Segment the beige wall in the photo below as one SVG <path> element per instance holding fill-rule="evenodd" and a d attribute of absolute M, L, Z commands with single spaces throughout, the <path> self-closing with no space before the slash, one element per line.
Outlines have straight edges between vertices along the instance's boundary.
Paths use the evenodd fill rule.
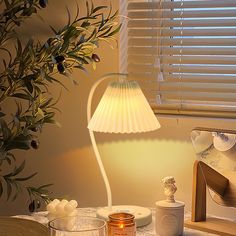
<path fill-rule="evenodd" d="M 191 196 L 192 166 L 195 159 L 195 154 L 190 139 L 190 132 L 195 127 L 209 127 L 234 129 L 236 125 L 235 121 L 215 119 L 172 117 L 163 116 L 159 118 L 162 127 L 158 131 L 142 134 L 124 135 L 102 134 L 96 134 L 98 145 L 111 185 L 114 204 L 135 204 L 145 206 L 154 207 L 156 201 L 164 198 L 161 180 L 164 176 L 172 175 L 176 178 L 178 190 L 176 198 L 186 203 L 186 210 L 190 209 Z M 27 162 L 26 174 L 38 170 L 38 176 L 31 182 L 37 185 L 48 183 L 55 183 L 51 189 L 55 198 L 61 198 L 76 199 L 81 207 L 106 205 L 106 196 L 105 189 L 94 155 L 86 126 L 86 106 L 89 90 L 96 79 L 103 74 L 118 71 L 118 49 L 111 50 L 105 43 L 96 53 L 102 58 L 96 71 L 90 70 L 89 75 L 76 71 L 72 74 L 79 80 L 79 86 L 75 87 L 68 82 L 69 92 L 64 91 L 59 106 L 63 113 L 57 115 L 62 127 L 47 126 L 41 135 L 40 144 L 40 149 L 36 151 L 19 152 L 18 158 L 25 158 Z M 50 0 L 50 8 L 46 9 L 44 15 L 49 16 L 51 22 L 57 22 L 57 25 L 66 18 L 63 14 L 65 4 L 72 6 L 74 1 L 64 1 Z M 17 214 L 24 213 L 27 203 L 20 197 L 15 203 L 0 200 L 0 214 Z M 217 207 L 211 202 L 208 210 L 213 214 L 221 213 L 225 216 L 235 214 L 235 210 L 225 210 L 221 207 Z M 38 35 L 45 31 L 38 27 L 34 32 Z M 118 1 L 113 0 L 114 9 L 118 7 Z M 110 2 L 109 1 L 93 1 L 97 4 Z M 59 12 L 56 16 L 51 12 Z M 25 35 L 30 31 L 26 30 Z M 58 89 L 54 88 L 57 94 Z"/>

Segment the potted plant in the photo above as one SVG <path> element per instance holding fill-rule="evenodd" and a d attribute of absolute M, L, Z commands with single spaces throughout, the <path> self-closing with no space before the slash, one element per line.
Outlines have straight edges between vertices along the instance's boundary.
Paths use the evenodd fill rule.
<path fill-rule="evenodd" d="M 23 175 L 25 164 L 25 160 L 19 164 L 13 150 L 19 149 L 21 150 L 38 149 L 39 145 L 38 133 L 42 131 L 44 125 L 49 123 L 54 124 L 56 123 L 55 119 L 57 99 L 50 94 L 49 87 L 50 84 L 64 86 L 62 81 L 57 79 L 56 74 L 61 74 L 68 77 L 74 69 L 86 70 L 85 66 L 91 63 L 95 69 L 95 64 L 101 60 L 95 52 L 101 41 L 104 40 L 110 42 L 115 40 L 113 36 L 119 31 L 120 27 L 116 20 L 117 12 L 112 12 L 112 7 L 102 6 L 94 6 L 94 4 L 86 2 L 87 14 L 84 16 L 79 16 L 79 8 L 77 5 L 77 14 L 72 21 L 68 8 L 67 11 L 69 20 L 65 26 L 58 30 L 50 26 L 55 36 L 50 38 L 45 42 L 40 42 L 33 39 L 29 39 L 26 44 L 22 43 L 16 30 L 17 28 L 21 27 L 25 20 L 42 9 L 47 7 L 47 0 L 0 0 L 0 5 L 1 9 L 0 16 L 0 54 L 4 55 L 0 73 L 0 197 L 6 196 L 6 200 L 15 200 L 20 192 L 25 189 L 30 199 L 29 210 L 33 211 L 40 205 L 40 201 L 48 202 L 49 198 L 48 193 L 48 184 L 36 187 L 27 185 L 27 180 L 32 178 L 38 173 L 33 173 L 27 177 Z M 13 100 L 15 104 L 14 111 L 10 110 L 4 106 L 8 100 Z M 3 168 L 6 164 L 11 170 L 5 173 Z M 15 52 L 9 49 L 13 44 L 15 47 Z"/>

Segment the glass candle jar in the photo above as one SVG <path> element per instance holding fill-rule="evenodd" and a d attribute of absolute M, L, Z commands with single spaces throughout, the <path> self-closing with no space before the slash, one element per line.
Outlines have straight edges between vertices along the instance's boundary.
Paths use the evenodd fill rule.
<path fill-rule="evenodd" d="M 136 228 L 135 224 L 134 215 L 127 213 L 116 213 L 109 215 L 108 228 L 108 236 L 135 236 L 136 234 Z"/>

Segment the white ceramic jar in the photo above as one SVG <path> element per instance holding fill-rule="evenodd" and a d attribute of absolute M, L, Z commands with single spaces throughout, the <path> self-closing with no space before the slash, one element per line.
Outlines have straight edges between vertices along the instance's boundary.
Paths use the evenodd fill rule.
<path fill-rule="evenodd" d="M 161 236 L 178 236 L 183 234 L 184 218 L 184 208 L 185 204 L 183 202 L 177 201 L 171 202 L 167 200 L 162 200 L 164 201 L 160 201 L 156 202 L 156 233 Z"/>

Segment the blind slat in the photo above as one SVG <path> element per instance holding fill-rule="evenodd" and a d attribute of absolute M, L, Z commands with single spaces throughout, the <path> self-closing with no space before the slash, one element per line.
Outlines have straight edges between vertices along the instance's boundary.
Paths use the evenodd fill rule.
<path fill-rule="evenodd" d="M 214 83 L 201 83 L 185 82 L 181 82 L 181 80 L 178 82 L 172 82 L 160 81 L 159 84 L 160 87 L 159 87 L 162 92 L 169 91 L 175 91 L 177 90 L 182 92 L 183 91 L 194 92 L 198 91 L 205 92 L 213 92 L 213 93 L 217 92 L 232 93 L 235 91 L 236 91 L 236 84 L 230 84 L 230 86 L 226 83 L 222 84 Z M 236 93 L 235 95 L 235 100 L 236 98 Z"/>
<path fill-rule="evenodd" d="M 236 57 L 229 57 L 223 56 L 219 57 L 211 56 L 185 56 L 179 55 L 181 56 L 161 56 L 160 59 L 162 64 L 175 64 L 179 63 L 186 64 L 216 64 L 235 65 L 236 63 Z M 155 55 L 149 55 L 143 56 L 131 55 L 127 59 L 131 62 L 141 63 L 145 63 L 147 64 L 155 62 L 157 60 L 157 56 Z"/>
<path fill-rule="evenodd" d="M 159 67 L 154 67 L 153 65 L 137 64 L 129 64 L 128 67 L 128 71 L 148 71 L 150 72 L 155 70 L 156 71 L 162 71 L 172 73 L 200 73 L 205 74 L 203 73 L 226 74 L 236 74 L 236 66 L 203 66 L 197 65 L 199 66 L 179 65 L 165 65 L 165 64 L 161 66 L 161 70 Z"/>
<path fill-rule="evenodd" d="M 134 20 L 130 19 L 128 23 L 128 28 L 132 29 L 133 28 L 148 28 L 167 27 L 223 27 L 236 26 L 236 19 L 218 19 L 210 20 L 212 19 L 204 20 L 183 20 L 185 21 L 179 20 L 157 20 L 159 19 L 151 20 Z"/>
<path fill-rule="evenodd" d="M 181 91 L 181 94 L 170 92 L 172 91 L 165 91 L 160 94 L 161 96 L 164 100 L 173 99 L 178 99 L 179 104 L 180 103 L 180 99 L 185 100 L 206 101 L 215 101 L 236 102 L 236 100 L 235 93 L 220 93 L 198 92 L 189 92 Z"/>
<path fill-rule="evenodd" d="M 185 29 L 181 30 L 177 29 L 162 29 L 161 31 L 154 29 L 130 29 L 128 35 L 128 36 L 133 37 L 150 37 L 157 36 L 161 34 L 162 37 L 166 37 L 167 36 L 171 37 L 176 36 L 236 36 L 236 28 L 225 29 L 223 28 L 218 28 L 216 29 Z"/>
<path fill-rule="evenodd" d="M 131 10 L 128 14 L 128 17 L 132 19 L 146 19 L 144 18 L 151 19 L 149 18 L 155 19 L 159 19 L 162 17 L 163 19 L 168 18 L 208 18 L 215 17 L 213 18 L 226 17 L 235 17 L 236 15 L 236 10 L 216 10 L 208 11 L 210 10 L 190 11 L 184 11 L 182 15 L 181 11 L 164 11 L 166 10 L 161 11 L 157 11 L 153 10 L 154 11 L 137 11 L 131 12 Z"/>
<path fill-rule="evenodd" d="M 207 73 L 224 74 L 236 74 L 236 67 L 234 66 L 197 66 L 179 65 L 181 66 L 173 65 L 163 65 L 162 68 L 163 71 L 175 73 L 180 73 L 178 72 L 187 73 Z"/>
<path fill-rule="evenodd" d="M 161 54 L 164 55 L 181 55 L 179 54 L 186 55 L 236 55 L 236 46 L 235 48 L 217 47 L 212 47 L 208 48 L 200 47 L 195 48 L 193 47 L 183 48 L 165 47 L 161 47 Z M 158 46 L 154 47 L 129 47 L 128 50 L 128 55 L 141 55 L 145 58 L 145 55 L 154 55 L 155 52 L 158 52 Z"/>
<path fill-rule="evenodd" d="M 180 77 L 182 82 L 188 81 L 186 82 L 216 83 L 227 83 L 227 84 L 231 83 L 235 84 L 236 82 L 236 75 L 220 75 L 214 74 L 214 75 L 184 74 L 180 74 L 182 75 L 175 74 L 163 73 L 163 77 L 165 81 L 180 82 Z M 132 72 L 131 74 L 130 72 L 130 76 L 137 80 L 144 87 L 148 87 L 150 88 L 156 85 L 157 85 L 158 79 L 158 73 L 151 73 L 147 74 L 143 73 Z"/>
<path fill-rule="evenodd" d="M 175 64 L 179 63 L 186 64 L 212 64 L 217 65 L 215 64 L 224 65 L 235 65 L 236 63 L 236 57 L 229 57 L 223 56 L 219 57 L 211 56 L 194 56 L 196 57 L 190 56 L 184 56 L 180 55 L 182 56 L 177 56 L 161 57 L 161 63 L 166 64 Z"/>
<path fill-rule="evenodd" d="M 209 50 L 211 46 L 236 46 L 236 39 L 232 38 L 215 38 L 214 40 L 211 38 L 182 38 L 184 39 L 176 38 L 172 38 L 164 37 L 159 41 L 160 45 L 158 46 L 182 46 L 180 47 L 187 46 L 209 46 Z M 150 47 L 157 46 L 158 41 L 157 38 L 130 38 L 128 42 L 128 46 L 145 46 Z"/>
<path fill-rule="evenodd" d="M 141 10 L 162 9 L 172 9 L 191 8 L 213 8 L 211 7 L 217 8 L 236 7 L 236 3 L 235 0 L 230 0 L 218 1 L 212 0 L 214 1 L 186 1 L 182 3 L 181 1 L 175 2 L 176 1 L 172 1 L 164 2 L 166 1 L 160 2 L 132 2 L 128 4 L 128 10 Z"/>
<path fill-rule="evenodd" d="M 235 76 L 231 75 L 203 75 L 183 74 L 181 75 L 181 79 L 182 81 L 197 82 L 202 82 L 223 83 L 236 83 L 236 74 Z M 178 81 L 180 80 L 179 75 L 173 74 L 169 74 L 168 73 L 164 74 L 165 81 Z M 151 75 L 150 77 L 149 75 L 149 80 L 151 80 Z M 154 79 L 155 77 L 152 76 Z"/>
<path fill-rule="evenodd" d="M 216 105 L 216 103 L 212 104 L 204 103 L 200 101 L 194 103 L 191 101 L 187 101 L 189 100 L 184 101 L 180 104 L 178 100 L 170 100 L 172 101 L 162 99 L 162 103 L 157 105 L 155 98 L 154 100 L 150 100 L 150 104 L 151 104 L 154 111 L 155 112 L 161 114 L 189 115 L 194 116 L 216 117 L 227 118 L 234 118 L 236 117 L 235 112 L 236 112 L 236 108 L 234 104 L 229 102 L 219 103 L 221 104 Z M 220 110 L 219 112 L 219 108 L 220 106 Z"/>

